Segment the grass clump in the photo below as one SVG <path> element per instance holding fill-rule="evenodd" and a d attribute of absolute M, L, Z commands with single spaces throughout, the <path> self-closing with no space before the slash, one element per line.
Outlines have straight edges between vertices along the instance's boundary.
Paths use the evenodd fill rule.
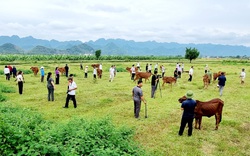
<path fill-rule="evenodd" d="M 53 122 L 44 120 L 40 114 L 34 112 L 30 109 L 13 108 L 0 106 L 0 155 L 146 155 L 143 151 L 139 149 L 137 143 L 132 142 L 133 130 L 125 127 L 117 128 L 112 124 L 109 118 L 95 120 L 93 121 L 88 121 L 78 118 L 63 124 L 53 123 Z"/>

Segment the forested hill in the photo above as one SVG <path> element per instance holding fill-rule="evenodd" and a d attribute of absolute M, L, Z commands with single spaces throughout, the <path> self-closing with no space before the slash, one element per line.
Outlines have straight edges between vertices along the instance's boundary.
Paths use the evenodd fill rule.
<path fill-rule="evenodd" d="M 172 42 L 170 43 L 161 43 L 153 41 L 140 42 L 136 42 L 132 40 L 116 39 L 99 39 L 95 41 L 82 42 L 80 41 L 65 41 L 61 42 L 56 40 L 47 40 L 37 39 L 30 36 L 28 37 L 21 38 L 15 35 L 10 37 L 8 36 L 0 36 L 0 53 L 23 54 L 71 54 L 75 55 L 84 54 L 93 54 L 95 50 L 101 50 L 103 55 L 121 55 L 140 56 L 144 55 L 151 56 L 149 55 L 160 56 L 175 56 L 179 55 L 184 56 L 186 48 L 193 47 L 200 51 L 200 56 L 250 56 L 250 47 L 242 46 L 235 45 L 235 46 L 230 45 L 210 44 L 181 44 Z"/>

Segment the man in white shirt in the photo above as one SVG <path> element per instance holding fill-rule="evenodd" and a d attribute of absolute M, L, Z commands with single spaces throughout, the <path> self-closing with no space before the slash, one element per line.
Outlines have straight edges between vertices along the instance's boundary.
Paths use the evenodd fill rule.
<path fill-rule="evenodd" d="M 190 81 L 191 83 L 193 74 L 194 70 L 193 72 L 193 67 L 192 65 L 189 71 L 189 76 L 190 76 L 188 80 L 189 81 Z"/>
<path fill-rule="evenodd" d="M 6 65 L 4 69 L 4 73 L 6 76 L 6 80 L 10 80 L 10 71 L 8 67 Z"/>
<path fill-rule="evenodd" d="M 68 87 L 67 96 L 66 100 L 65 107 L 62 108 L 68 108 L 69 101 L 71 98 L 72 102 L 73 100 L 74 108 L 77 108 L 77 105 L 75 97 L 77 86 L 75 82 L 74 82 L 72 77 L 69 77 L 68 80 Z"/>
<path fill-rule="evenodd" d="M 112 82 L 114 78 L 114 66 L 112 65 L 109 70 L 110 76 L 109 82 Z"/>
<path fill-rule="evenodd" d="M 241 73 L 240 76 L 241 80 L 241 84 L 244 84 L 245 77 L 246 77 L 245 69 L 243 68 Z"/>
<path fill-rule="evenodd" d="M 134 65 L 134 63 L 131 68 L 131 72 L 132 76 L 131 75 L 131 80 L 134 80 L 134 75 L 135 77 L 136 71 Z"/>

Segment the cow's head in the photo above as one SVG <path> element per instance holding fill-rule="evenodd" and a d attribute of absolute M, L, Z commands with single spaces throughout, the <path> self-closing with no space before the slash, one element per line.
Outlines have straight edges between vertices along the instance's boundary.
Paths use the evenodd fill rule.
<path fill-rule="evenodd" d="M 177 100 L 181 103 L 187 99 L 186 96 L 184 96 L 180 98 Z"/>

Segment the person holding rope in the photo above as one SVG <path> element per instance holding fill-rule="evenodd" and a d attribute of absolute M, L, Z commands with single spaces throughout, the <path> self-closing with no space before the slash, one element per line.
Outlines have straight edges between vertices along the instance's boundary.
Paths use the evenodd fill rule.
<path fill-rule="evenodd" d="M 146 106 L 146 101 L 143 95 L 142 88 L 141 90 L 142 85 L 142 81 L 140 80 L 139 79 L 137 86 L 135 86 L 132 90 L 132 96 L 134 103 L 134 114 L 135 118 L 137 118 L 138 120 L 139 116 L 139 115 L 141 107 L 141 101 L 143 101 Z"/>

